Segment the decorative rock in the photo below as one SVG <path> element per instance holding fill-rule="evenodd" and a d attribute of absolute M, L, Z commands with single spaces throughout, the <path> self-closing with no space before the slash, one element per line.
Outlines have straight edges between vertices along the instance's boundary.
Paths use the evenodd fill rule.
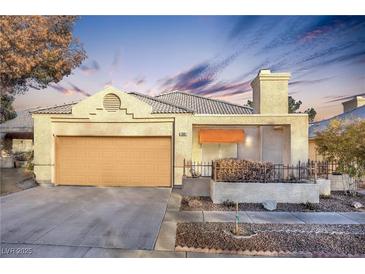
<path fill-rule="evenodd" d="M 267 200 L 262 203 L 262 204 L 265 209 L 271 211 L 275 210 L 277 207 L 277 202 L 274 200 Z"/>
<path fill-rule="evenodd" d="M 202 207 L 202 202 L 198 200 L 190 200 L 188 203 L 189 207 L 193 208 L 197 208 Z"/>
<path fill-rule="evenodd" d="M 356 202 L 356 201 L 352 203 L 352 207 L 356 208 L 357 209 L 365 207 L 362 205 L 364 204 L 359 203 L 361 202 Z"/>

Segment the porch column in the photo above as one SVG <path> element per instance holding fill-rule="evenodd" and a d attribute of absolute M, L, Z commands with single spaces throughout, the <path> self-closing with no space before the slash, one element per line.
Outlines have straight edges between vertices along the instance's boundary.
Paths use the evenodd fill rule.
<path fill-rule="evenodd" d="M 307 117 L 303 117 L 306 119 L 297 119 L 296 123 L 292 123 L 290 126 L 290 160 L 291 164 L 297 164 L 298 162 L 299 161 L 304 162 L 308 160 L 308 121 Z"/>
<path fill-rule="evenodd" d="M 174 185 L 182 185 L 183 169 L 183 163 L 184 159 L 188 160 L 192 160 L 192 145 L 193 135 L 191 119 L 190 117 L 183 116 L 181 117 L 176 117 L 175 122 L 175 139 L 174 148 L 175 152 L 174 173 Z"/>

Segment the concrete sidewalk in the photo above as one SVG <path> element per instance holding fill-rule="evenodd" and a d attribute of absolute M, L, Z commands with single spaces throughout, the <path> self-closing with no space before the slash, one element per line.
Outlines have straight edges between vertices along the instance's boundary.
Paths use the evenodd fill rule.
<path fill-rule="evenodd" d="M 239 221 L 242 223 L 266 223 L 270 224 L 274 223 L 289 224 L 365 224 L 365 212 L 276 212 L 254 211 L 239 211 Z M 235 222 L 235 212 L 231 211 L 167 211 L 164 220 L 170 222 Z"/>

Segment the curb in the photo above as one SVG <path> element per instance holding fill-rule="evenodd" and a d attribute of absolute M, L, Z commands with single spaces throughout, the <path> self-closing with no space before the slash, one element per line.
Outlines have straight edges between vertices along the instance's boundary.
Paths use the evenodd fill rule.
<path fill-rule="evenodd" d="M 314 258 L 318 257 L 325 258 L 343 257 L 348 258 L 365 258 L 365 254 L 350 254 L 336 253 L 314 252 L 294 252 L 281 250 L 277 251 L 261 250 L 228 250 L 211 248 L 199 248 L 184 246 L 176 246 L 174 251 L 191 252 L 201 253 L 218 254 L 238 255 L 249 256 L 255 256 L 278 257 L 299 257 Z"/>

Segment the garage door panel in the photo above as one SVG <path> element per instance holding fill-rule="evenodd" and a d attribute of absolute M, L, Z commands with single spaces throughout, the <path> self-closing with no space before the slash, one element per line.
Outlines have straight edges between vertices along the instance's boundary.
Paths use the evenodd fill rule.
<path fill-rule="evenodd" d="M 56 137 L 56 183 L 67 185 L 90 185 L 113 186 L 171 186 L 171 139 L 168 137 Z"/>

